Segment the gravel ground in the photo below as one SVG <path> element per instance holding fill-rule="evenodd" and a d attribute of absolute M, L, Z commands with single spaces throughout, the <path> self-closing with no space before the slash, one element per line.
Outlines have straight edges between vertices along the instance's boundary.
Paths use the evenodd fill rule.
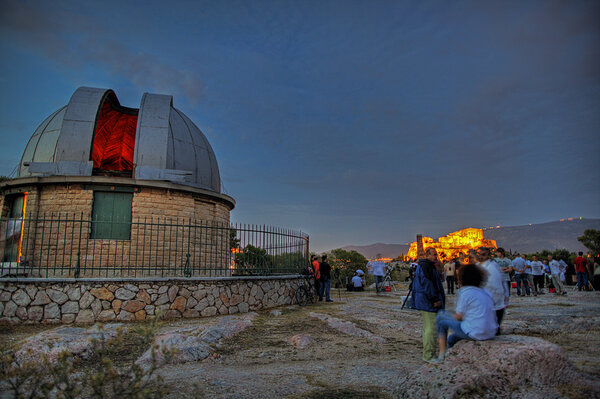
<path fill-rule="evenodd" d="M 398 380 L 423 365 L 421 358 L 421 320 L 418 312 L 400 309 L 407 289 L 402 287 L 398 292 L 379 294 L 372 292 L 353 293 L 334 290 L 332 303 L 321 302 L 304 308 L 296 306 L 281 308 L 282 314 L 274 317 L 269 311 L 261 312 L 254 322 L 254 326 L 225 341 L 218 352 L 220 357 L 193 364 L 171 365 L 164 368 L 162 373 L 168 383 L 178 388 L 170 397 L 195 397 L 200 396 L 224 398 L 391 398 Z M 503 324 L 503 332 L 537 336 L 559 345 L 566 351 L 570 360 L 578 370 L 600 379 L 600 293 L 582 293 L 570 291 L 568 296 L 542 295 L 535 297 L 513 297 Z M 330 315 L 338 319 L 351 322 L 358 328 L 385 339 L 385 343 L 378 343 L 363 337 L 350 335 L 330 327 L 326 322 L 310 317 L 310 312 Z M 308 335 L 313 339 L 310 344 L 300 349 L 289 344 L 287 339 L 298 334 Z M 455 295 L 448 298 L 448 308 L 453 310 Z"/>
<path fill-rule="evenodd" d="M 377 294 L 373 291 L 360 292 L 332 291 L 333 302 L 321 302 L 304 307 L 290 306 L 279 308 L 280 312 L 262 311 L 254 318 L 252 326 L 222 341 L 215 354 L 202 361 L 163 366 L 160 372 L 171 389 L 170 398 L 202 397 L 229 398 L 391 398 L 401 378 L 423 366 L 421 358 L 421 318 L 418 312 L 401 308 L 407 286 L 403 286 L 394 292 Z M 502 328 L 503 334 L 521 334 L 543 338 L 562 347 L 577 370 L 587 374 L 592 379 L 600 380 L 600 292 L 582 293 L 569 290 L 567 297 L 548 294 L 535 297 L 512 297 Z M 16 342 L 50 327 L 44 326 L 20 326 L 16 327 L 3 327 L 0 336 L 4 341 Z M 223 320 L 218 317 L 167 322 L 162 325 L 160 333 L 200 326 L 214 326 Z M 295 346 L 288 340 L 295 336 L 306 336 L 308 344 L 304 347 Z M 455 295 L 448 297 L 448 309 L 454 309 Z"/>

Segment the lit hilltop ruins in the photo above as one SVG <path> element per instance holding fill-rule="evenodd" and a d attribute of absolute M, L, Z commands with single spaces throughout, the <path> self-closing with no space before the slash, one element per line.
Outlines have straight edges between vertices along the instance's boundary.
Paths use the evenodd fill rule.
<path fill-rule="evenodd" d="M 452 259 L 463 254 L 466 255 L 470 249 L 474 249 L 483 246 L 497 248 L 496 241 L 485 239 L 483 234 L 483 230 L 474 228 L 467 228 L 451 233 L 446 236 L 441 237 L 436 241 L 430 237 L 425 237 L 417 236 L 417 241 L 411 243 L 407 257 L 413 259 L 422 258 L 426 249 L 432 247 L 436 249 L 440 257 L 444 259 Z"/>

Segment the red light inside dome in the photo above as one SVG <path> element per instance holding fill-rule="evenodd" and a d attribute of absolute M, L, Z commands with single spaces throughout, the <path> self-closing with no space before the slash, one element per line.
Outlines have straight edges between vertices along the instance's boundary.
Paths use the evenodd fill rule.
<path fill-rule="evenodd" d="M 92 152 L 93 169 L 109 171 L 128 171 L 133 169 L 133 159 L 135 143 L 135 137 L 138 115 L 128 109 L 125 111 L 112 103 L 115 101 L 108 98 L 103 103 L 97 121 Z"/>

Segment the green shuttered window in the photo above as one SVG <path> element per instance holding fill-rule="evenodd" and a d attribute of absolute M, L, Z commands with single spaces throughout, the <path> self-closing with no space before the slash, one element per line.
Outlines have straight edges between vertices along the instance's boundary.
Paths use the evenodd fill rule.
<path fill-rule="evenodd" d="M 92 215 L 93 219 L 91 237 L 93 239 L 104 239 L 129 240 L 131 231 L 131 223 L 132 201 L 133 193 L 95 191 L 94 195 Z"/>

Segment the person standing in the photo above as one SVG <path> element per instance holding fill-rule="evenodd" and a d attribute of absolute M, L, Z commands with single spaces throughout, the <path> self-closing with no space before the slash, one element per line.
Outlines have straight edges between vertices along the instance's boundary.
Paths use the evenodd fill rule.
<path fill-rule="evenodd" d="M 552 255 L 548 255 L 548 265 L 550 269 L 551 281 L 555 288 L 557 295 L 565 295 L 566 292 L 560 278 L 561 266 L 559 262 L 553 259 Z"/>
<path fill-rule="evenodd" d="M 587 262 L 583 256 L 583 252 L 580 251 L 578 254 L 579 256 L 574 259 L 575 270 L 577 277 L 577 282 L 578 290 L 582 292 L 582 287 L 586 292 L 588 289 L 588 277 Z"/>
<path fill-rule="evenodd" d="M 436 318 L 437 312 L 444 309 L 446 300 L 441 278 L 434 264 L 438 261 L 437 252 L 435 248 L 428 248 L 425 254 L 426 258 L 419 260 L 412 286 L 411 308 L 420 310 L 423 320 L 422 340 L 423 342 L 423 360 L 427 362 L 432 362 L 436 355 Z"/>
<path fill-rule="evenodd" d="M 330 298 L 331 273 L 331 267 L 327 261 L 327 255 L 322 255 L 322 261 L 319 266 L 320 280 L 319 301 L 323 301 L 323 296 L 325 293 L 326 302 L 333 302 Z"/>
<path fill-rule="evenodd" d="M 600 264 L 596 258 L 594 260 L 593 268 L 594 266 L 593 273 L 593 285 L 595 290 L 598 291 L 600 290 Z"/>
<path fill-rule="evenodd" d="M 530 295 L 530 290 L 527 279 L 527 274 L 525 273 L 525 269 L 526 265 L 524 255 L 517 254 L 515 258 L 512 262 L 512 267 L 515 272 L 515 279 L 517 287 L 517 295 L 519 296 Z M 523 290 L 521 289 L 521 285 L 523 285 Z"/>
<path fill-rule="evenodd" d="M 567 283 L 566 273 L 568 268 L 568 266 L 564 259 L 559 259 L 558 264 L 559 262 L 560 268 L 560 279 L 561 283 L 565 283 L 562 285 L 566 285 Z"/>
<path fill-rule="evenodd" d="M 504 288 L 505 303 L 508 304 L 510 295 L 510 290 L 511 280 L 510 273 L 513 269 L 511 260 L 505 256 L 505 249 L 501 248 L 497 248 L 496 252 L 498 256 L 495 261 L 499 266 L 499 270 L 501 273 L 504 284 L 503 288 Z"/>
<path fill-rule="evenodd" d="M 535 291 L 534 295 L 543 295 L 544 293 L 543 288 L 544 290 L 544 266 L 542 262 L 538 260 L 537 256 L 535 254 L 531 263 L 531 267 L 533 279 L 533 282 L 535 287 Z"/>
<path fill-rule="evenodd" d="M 373 274 L 375 278 L 376 288 L 376 292 L 383 291 L 383 285 L 385 273 L 386 266 L 384 262 L 379 260 L 375 260 L 368 263 L 367 267 L 371 269 Z"/>
<path fill-rule="evenodd" d="M 535 289 L 534 283 L 533 270 L 531 265 L 531 261 L 525 258 L 525 270 L 527 281 L 532 292 L 534 296 L 537 296 L 537 292 Z"/>
<path fill-rule="evenodd" d="M 455 264 L 455 260 L 449 260 L 444 266 L 444 272 L 446 277 L 447 289 L 447 293 L 454 295 L 455 277 L 456 269 Z"/>
<path fill-rule="evenodd" d="M 314 273 L 315 283 L 315 291 L 317 294 L 320 293 L 320 273 L 319 268 L 320 264 L 316 255 L 313 255 L 312 259 L 313 275 Z"/>
<path fill-rule="evenodd" d="M 486 247 L 480 247 L 477 252 L 477 259 L 481 267 L 487 271 L 487 280 L 483 288 L 491 294 L 494 304 L 494 308 L 496 312 L 498 326 L 500 326 L 504 315 L 506 304 L 504 298 L 503 278 L 499 270 L 498 264 L 490 258 L 490 249 Z"/>

